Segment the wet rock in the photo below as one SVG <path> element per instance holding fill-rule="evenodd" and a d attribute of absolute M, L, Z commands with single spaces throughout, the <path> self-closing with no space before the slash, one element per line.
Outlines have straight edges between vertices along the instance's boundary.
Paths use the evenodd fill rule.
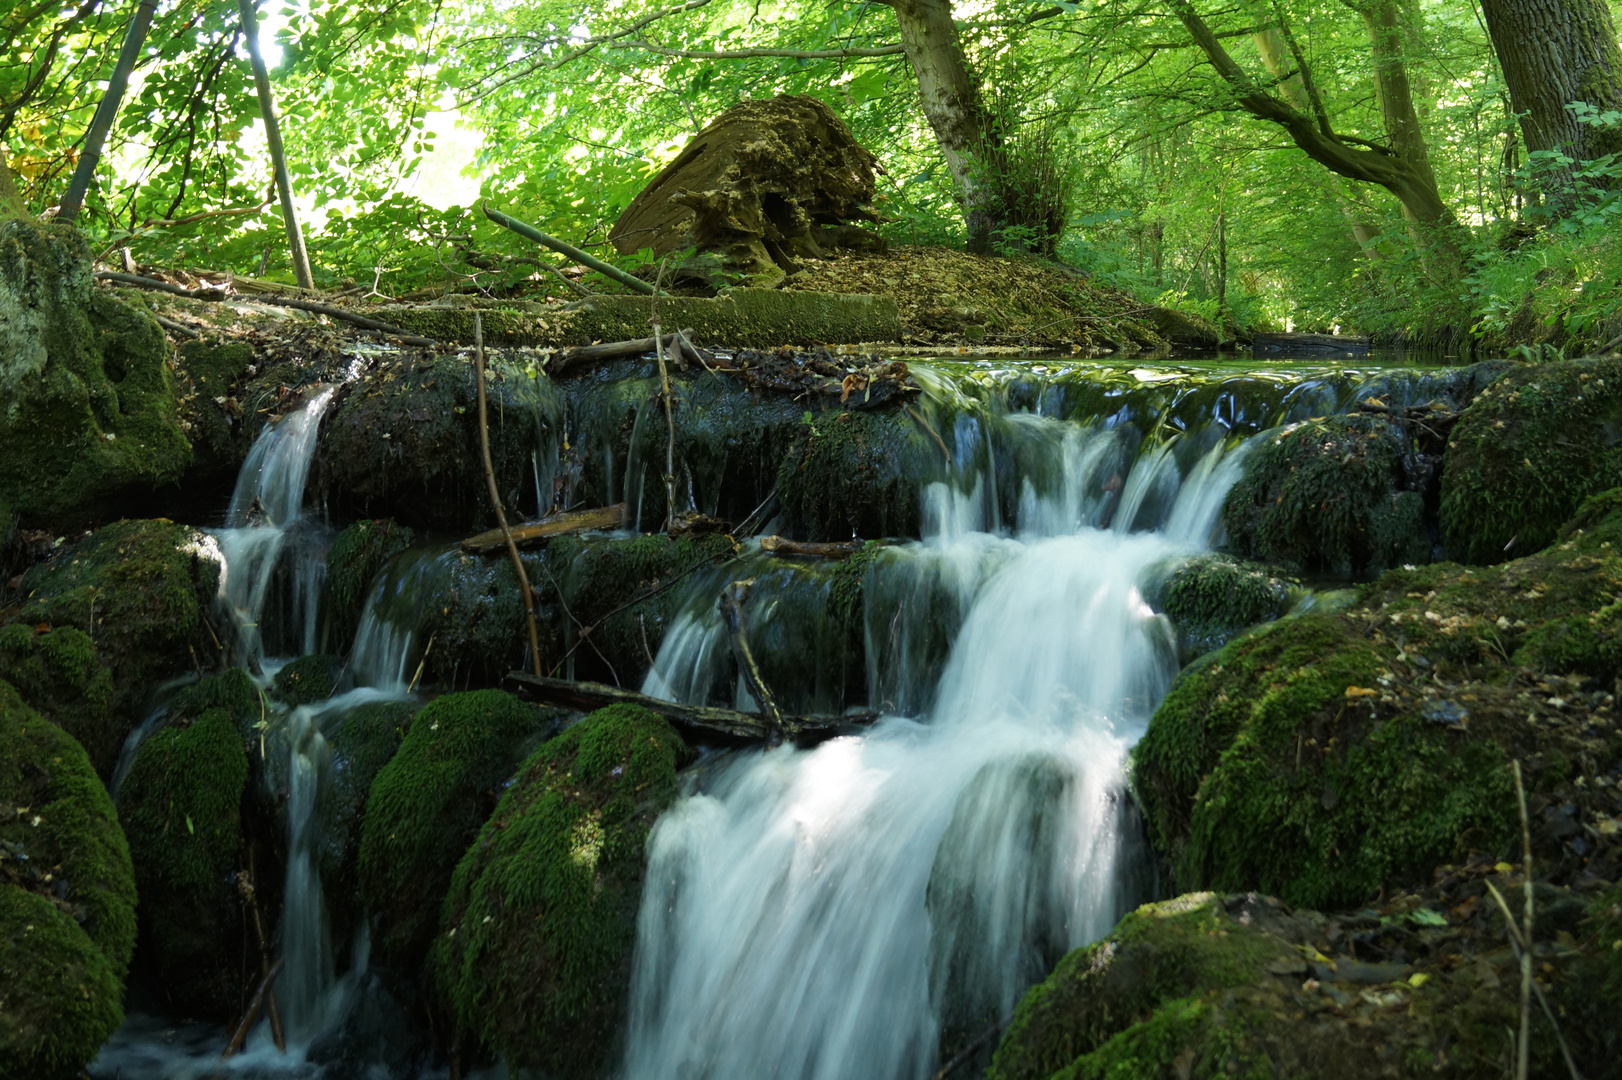
<path fill-rule="evenodd" d="M 375 917 L 374 952 L 383 963 L 407 970 L 419 964 L 436 926 L 441 902 L 454 867 L 495 806 L 515 768 L 555 727 L 554 713 L 525 704 L 501 690 L 482 690 L 443 696 L 415 715 L 399 750 L 377 774 L 368 794 L 358 857 L 360 896 Z"/>
<path fill-rule="evenodd" d="M 393 519 L 361 519 L 344 528 L 333 541 L 327 555 L 327 589 L 326 600 L 329 624 L 337 646 L 346 647 L 352 642 L 373 579 L 388 560 L 410 546 L 415 538 L 414 530 L 397 524 Z"/>
<path fill-rule="evenodd" d="M 169 349 L 160 326 L 146 313 L 92 287 L 90 249 L 84 237 L 70 226 L 42 224 L 29 218 L 0 221 L 0 392 L 6 404 L 0 411 L 0 540 L 9 534 L 15 521 L 61 527 L 107 511 L 116 500 L 178 481 L 191 461 L 191 448 L 178 423 L 176 396 L 168 363 Z"/>
<path fill-rule="evenodd" d="M 1468 563 L 1493 563 L 1539 550 L 1553 540 L 1560 523 L 1572 514 L 1585 497 L 1622 485 L 1622 360 L 1582 359 L 1513 367 L 1478 395 L 1451 433 L 1441 479 L 1441 522 L 1451 556 Z"/>
<path fill-rule="evenodd" d="M 250 767 L 235 720 L 227 710 L 216 706 L 163 727 L 144 740 L 119 791 L 119 814 L 129 840 L 141 902 L 142 957 L 154 978 L 154 987 L 172 1014 L 229 1022 L 239 1007 L 238 994 L 249 979 L 245 959 L 257 960 L 257 947 L 248 939 L 243 906 L 236 890 L 236 872 L 241 866 L 241 807 Z"/>
<path fill-rule="evenodd" d="M 74 719 L 89 736 L 97 771 L 108 774 L 127 730 L 143 717 L 148 693 L 154 684 L 218 661 L 220 635 L 208 625 L 222 562 L 214 540 L 199 530 L 161 520 L 123 521 L 103 528 L 21 575 L 19 605 L 8 612 L 12 623 L 53 633 L 68 627 L 81 632 L 95 645 L 93 661 L 81 646 L 58 650 L 58 659 L 38 653 L 48 666 L 56 663 L 65 674 L 84 674 L 86 700 L 91 703 L 101 691 L 93 667 L 105 665 L 112 677 L 112 721 L 96 719 L 93 713 Z M 28 665 L 30 658 L 19 631 L 12 630 L 1 663 Z M 59 685 L 34 691 L 45 708 L 60 700 L 65 688 Z M 18 677 L 25 688 L 37 683 L 26 671 Z"/>
<path fill-rule="evenodd" d="M 0 681 L 0 1077 L 73 1077 L 122 1021 L 121 983 L 135 945 L 135 892 L 129 850 L 106 791 L 77 742 L 26 706 L 9 685 Z"/>
<path fill-rule="evenodd" d="M 331 755 L 331 783 L 323 804 L 322 821 L 321 876 L 336 941 L 347 939 L 362 919 L 357 870 L 367 799 L 376 776 L 398 751 L 417 706 L 406 702 L 370 702 L 350 710 L 330 729 L 327 739 Z"/>
<path fill-rule="evenodd" d="M 1377 573 L 1397 565 L 1430 562 L 1433 541 L 1427 526 L 1422 476 L 1398 428 L 1380 416 L 1336 415 L 1290 425 L 1266 437 L 1246 461 L 1243 474 L 1228 495 L 1221 512 L 1233 554 L 1307 571 L 1353 576 Z"/>
<path fill-rule="evenodd" d="M 259 425 L 257 416 L 246 412 L 238 395 L 256 361 L 253 346 L 246 341 L 212 338 L 182 343 L 178 348 L 176 380 L 180 385 L 180 422 L 193 447 L 193 472 L 204 475 L 233 472 L 243 459 Z"/>
<path fill-rule="evenodd" d="M 1183 662 L 1220 648 L 1246 629 L 1281 618 L 1292 605 L 1292 591 L 1299 589 L 1299 583 L 1267 566 L 1240 560 L 1216 552 L 1187 559 L 1148 585 L 1145 591 L 1146 602 L 1166 615 L 1177 629 Z"/>
<path fill-rule="evenodd" d="M 782 461 L 778 474 L 781 505 L 796 533 L 815 542 L 918 536 L 921 526 L 920 485 L 924 479 L 945 471 L 945 455 L 920 422 L 903 410 L 889 410 L 875 413 L 839 412 L 810 418 Z"/>
<path fill-rule="evenodd" d="M 515 1067 L 536 1067 L 550 1074 L 584 1077 L 607 1075 L 612 1067 L 628 989 L 649 832 L 656 817 L 677 796 L 676 767 L 686 747 L 664 720 L 636 706 L 615 706 L 595 712 L 534 752 L 455 870 L 432 956 L 433 975 L 464 1027 Z"/>

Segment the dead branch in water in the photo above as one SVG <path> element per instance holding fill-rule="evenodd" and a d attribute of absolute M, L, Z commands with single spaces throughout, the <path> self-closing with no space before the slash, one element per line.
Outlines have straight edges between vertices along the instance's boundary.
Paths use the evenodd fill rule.
<path fill-rule="evenodd" d="M 864 548 L 866 541 L 858 540 L 843 542 L 819 542 L 795 541 L 774 535 L 761 538 L 760 545 L 762 550 L 772 554 L 800 556 L 829 559 L 842 559 L 858 553 Z"/>
<path fill-rule="evenodd" d="M 760 670 L 747 641 L 747 628 L 743 608 L 753 584 L 752 578 L 732 582 L 722 590 L 718 604 L 728 628 L 731 648 L 748 690 L 758 705 L 765 729 L 765 739 L 768 747 L 774 747 L 781 742 L 783 721 L 780 710 Z"/>
<path fill-rule="evenodd" d="M 461 541 L 461 550 L 471 554 L 489 554 L 506 546 L 508 536 L 517 544 L 524 545 L 559 536 L 586 531 L 618 528 L 623 524 L 625 504 L 621 503 L 611 506 L 551 515 L 538 521 L 513 526 L 505 533 L 499 528 L 481 533 Z"/>

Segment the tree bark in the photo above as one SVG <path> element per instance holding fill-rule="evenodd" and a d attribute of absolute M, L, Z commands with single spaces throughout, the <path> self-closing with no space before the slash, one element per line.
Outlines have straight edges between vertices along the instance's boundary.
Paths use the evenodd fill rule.
<path fill-rule="evenodd" d="M 952 13 L 950 0 L 886 0 L 895 12 L 904 51 L 918 81 L 921 104 L 942 151 L 962 201 L 969 237 L 969 250 L 983 253 L 988 251 L 996 224 L 986 205 L 983 177 L 976 176 L 975 165 L 993 135 L 978 81 L 969 68 Z"/>
<path fill-rule="evenodd" d="M 1580 100 L 1600 110 L 1622 109 L 1622 61 L 1616 30 L 1606 0 L 1481 0 L 1493 46 L 1502 67 L 1514 111 L 1520 115 L 1520 127 L 1528 152 L 1557 150 L 1576 160 L 1589 160 L 1622 150 L 1622 133 L 1581 125 L 1566 105 Z"/>
<path fill-rule="evenodd" d="M 82 207 L 107 137 L 117 114 L 131 74 L 143 45 L 157 5 L 157 0 L 140 0 L 128 29 L 106 92 L 99 103 L 66 194 L 59 205 L 58 218 L 72 224 Z"/>
<path fill-rule="evenodd" d="M 13 174 L 6 159 L 3 145 L 0 145 L 0 220 L 24 216 L 28 212 L 15 185 Z"/>
<path fill-rule="evenodd" d="M 304 240 L 297 217 L 286 159 L 267 69 L 260 50 L 255 0 L 238 0 L 244 34 L 266 133 L 267 148 L 271 157 L 296 279 L 301 288 L 315 290 Z"/>

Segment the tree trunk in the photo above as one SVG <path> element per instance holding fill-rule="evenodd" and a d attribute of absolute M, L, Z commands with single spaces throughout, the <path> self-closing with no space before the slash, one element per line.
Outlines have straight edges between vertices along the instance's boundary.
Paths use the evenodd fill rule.
<path fill-rule="evenodd" d="M 267 148 L 272 161 L 276 184 L 281 204 L 294 274 L 300 287 L 311 290 L 315 288 L 303 236 L 297 217 L 286 159 L 267 69 L 260 50 L 255 0 L 238 0 L 242 26 L 266 133 Z"/>
<path fill-rule="evenodd" d="M 1557 150 L 1576 160 L 1591 160 L 1622 149 L 1622 133 L 1583 126 L 1566 106 L 1573 102 L 1585 102 L 1599 110 L 1622 109 L 1622 60 L 1615 28 L 1606 0 L 1481 0 L 1493 45 L 1504 73 L 1514 111 L 1521 115 L 1520 126 L 1528 152 Z"/>
<path fill-rule="evenodd" d="M 66 194 L 59 205 L 58 218 L 72 224 L 82 207 L 107 137 L 117 114 L 131 74 L 143 45 L 157 5 L 157 0 L 140 0 L 128 29 L 106 91 L 98 105 Z"/>
<path fill-rule="evenodd" d="M 993 135 L 977 81 L 969 69 L 952 13 L 950 0 L 889 0 L 897 19 L 904 50 L 918 81 L 922 108 L 934 132 L 962 200 L 971 251 L 987 252 L 996 223 L 987 209 L 982 178 L 975 175 L 975 161 Z"/>
<path fill-rule="evenodd" d="M 26 215 L 26 208 L 15 185 L 14 177 L 6 158 L 3 145 L 0 145 L 0 221 Z"/>
<path fill-rule="evenodd" d="M 1410 166 L 1419 182 L 1428 185 L 1434 192 L 1436 183 L 1421 125 L 1415 108 L 1404 56 L 1405 50 L 1404 23 L 1395 0 L 1384 1 L 1359 8 L 1370 40 L 1375 88 L 1388 140 L 1394 152 Z"/>

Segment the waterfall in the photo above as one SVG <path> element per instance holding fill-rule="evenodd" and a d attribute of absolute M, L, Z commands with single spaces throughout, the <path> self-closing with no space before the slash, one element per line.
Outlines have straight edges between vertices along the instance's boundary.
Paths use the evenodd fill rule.
<path fill-rule="evenodd" d="M 1069 949 L 1103 935 L 1133 902 L 1134 840 L 1126 828 L 1125 758 L 1177 670 L 1174 635 L 1138 593 L 1138 580 L 1170 556 L 1195 550 L 1211 535 L 1223 492 L 1237 474 L 1220 442 L 1181 477 L 1169 442 L 1146 447 L 1121 477 L 1122 436 L 1115 430 L 1030 416 L 1010 419 L 1051 447 L 1056 474 L 1024 480 L 1014 535 L 987 533 L 991 484 L 985 475 L 930 485 L 924 493 L 930 537 L 895 549 L 868 577 L 869 667 L 911 668 L 942 607 L 956 608 L 956 635 L 929 691 L 871 670 L 868 690 L 927 706 L 920 719 L 889 715 L 867 733 L 802 751 L 789 747 L 739 754 L 665 814 L 654 830 L 638 932 L 625 1074 L 630 1080 L 926 1077 L 947 1052 L 1011 1013 L 1021 994 Z M 692 625 L 667 635 L 645 690 L 667 694 L 703 684 L 702 667 L 725 650 Z M 1152 509 L 1165 531 L 1128 531 Z"/>
<path fill-rule="evenodd" d="M 262 670 L 266 656 L 268 600 L 281 591 L 271 588 L 280 573 L 287 575 L 286 606 L 275 643 L 301 654 L 315 651 L 319 603 L 325 577 L 325 528 L 302 517 L 305 484 L 322 417 L 337 388 L 328 386 L 276 423 L 265 427 L 251 449 L 239 473 L 223 529 L 209 530 L 219 543 L 224 560 L 218 595 L 236 630 L 235 660 L 250 671 Z"/>

